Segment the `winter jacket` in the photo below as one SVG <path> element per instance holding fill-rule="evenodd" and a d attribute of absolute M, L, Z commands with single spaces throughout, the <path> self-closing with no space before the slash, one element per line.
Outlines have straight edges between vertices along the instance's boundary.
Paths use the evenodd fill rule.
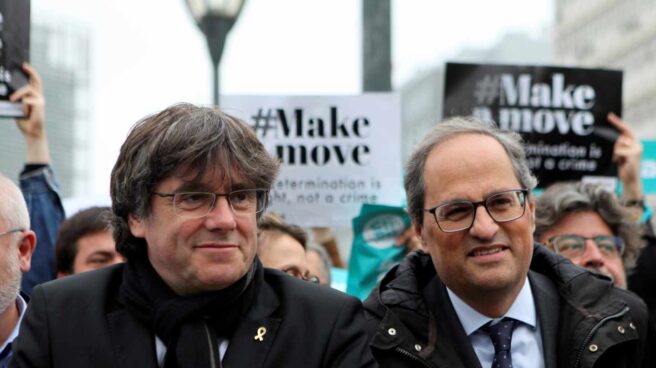
<path fill-rule="evenodd" d="M 530 268 L 529 279 L 533 292 L 541 328 L 546 367 L 608 367 L 619 368 L 652 367 L 651 352 L 654 348 L 654 332 L 651 326 L 645 304 L 631 292 L 614 288 L 611 280 L 583 269 L 540 245 L 536 244 Z M 481 367 L 479 362 L 448 297 L 445 286 L 439 279 L 429 255 L 417 250 L 388 272 L 364 302 L 372 351 L 381 367 Z M 553 293 L 538 297 L 535 286 L 545 284 Z M 555 321 L 548 324 L 544 320 Z"/>

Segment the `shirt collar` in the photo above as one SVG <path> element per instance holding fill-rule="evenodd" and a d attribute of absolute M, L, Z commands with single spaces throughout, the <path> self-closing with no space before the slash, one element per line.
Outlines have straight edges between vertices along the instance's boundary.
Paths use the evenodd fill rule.
<path fill-rule="evenodd" d="M 0 352 L 4 351 L 8 344 L 12 343 L 14 339 L 18 336 L 19 331 L 19 327 L 26 311 L 27 305 L 26 301 L 22 298 L 20 294 L 16 297 L 16 305 L 18 309 L 19 314 L 19 318 L 14 328 L 10 334 L 7 339 L 0 347 Z"/>
<path fill-rule="evenodd" d="M 524 284 L 517 297 L 505 315 L 497 319 L 493 319 L 480 313 L 467 304 L 452 291 L 447 287 L 447 293 L 463 327 L 466 334 L 469 335 L 475 332 L 488 322 L 506 317 L 510 317 L 527 325 L 534 329 L 536 328 L 536 311 L 531 289 L 528 279 L 526 277 Z"/>

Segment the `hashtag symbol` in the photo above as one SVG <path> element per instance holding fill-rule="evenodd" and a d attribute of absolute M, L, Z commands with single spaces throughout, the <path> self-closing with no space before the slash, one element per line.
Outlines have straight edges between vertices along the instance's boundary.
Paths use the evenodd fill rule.
<path fill-rule="evenodd" d="M 265 138 L 269 129 L 274 129 L 278 126 L 276 123 L 277 119 L 270 107 L 267 111 L 265 115 L 264 110 L 265 109 L 259 108 L 257 114 L 251 117 L 253 121 L 253 125 L 250 126 L 257 135 L 258 133 L 261 138 Z"/>
<path fill-rule="evenodd" d="M 499 94 L 499 76 L 484 75 L 486 76 L 481 80 L 476 83 L 476 87 L 473 93 L 478 105 L 488 105 L 498 98 Z"/>

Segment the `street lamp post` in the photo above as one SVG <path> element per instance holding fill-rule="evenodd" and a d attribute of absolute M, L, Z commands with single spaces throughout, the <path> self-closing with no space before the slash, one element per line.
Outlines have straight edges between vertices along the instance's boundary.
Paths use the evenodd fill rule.
<path fill-rule="evenodd" d="M 213 104 L 219 106 L 219 66 L 225 42 L 226 37 L 240 13 L 245 0 L 185 0 L 188 7 L 197 25 L 204 34 L 206 38 L 213 66 Z"/>

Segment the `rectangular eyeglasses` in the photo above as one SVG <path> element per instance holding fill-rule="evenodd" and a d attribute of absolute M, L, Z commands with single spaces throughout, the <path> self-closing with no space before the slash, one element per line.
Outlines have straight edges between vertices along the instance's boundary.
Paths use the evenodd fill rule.
<path fill-rule="evenodd" d="M 187 218 L 198 218 L 203 217 L 210 213 L 216 205 L 218 198 L 222 196 L 226 197 L 229 206 L 235 215 L 243 215 L 256 214 L 262 212 L 266 206 L 268 198 L 268 190 L 264 189 L 241 189 L 223 193 L 199 192 L 184 192 L 172 193 L 154 192 L 153 194 L 162 197 L 171 197 L 173 204 L 175 214 Z"/>
<path fill-rule="evenodd" d="M 446 203 L 424 210 L 432 214 L 438 226 L 442 231 L 447 233 L 463 231 L 467 230 L 473 226 L 478 206 L 483 206 L 494 221 L 500 223 L 513 221 L 523 216 L 525 210 L 526 200 L 528 193 L 528 189 L 517 189 L 493 193 L 484 198 L 482 201 L 475 202 L 469 201 L 455 201 Z"/>

